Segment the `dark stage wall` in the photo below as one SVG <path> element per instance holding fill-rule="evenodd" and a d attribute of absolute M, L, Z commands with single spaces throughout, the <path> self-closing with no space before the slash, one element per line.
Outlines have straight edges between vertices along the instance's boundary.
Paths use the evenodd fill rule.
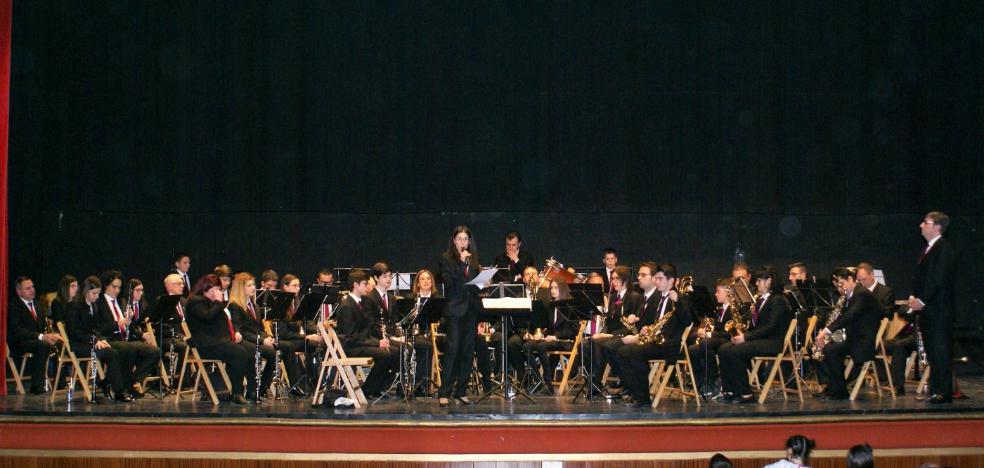
<path fill-rule="evenodd" d="M 363 265 L 385 258 L 406 272 L 425 264 L 445 246 L 450 227 L 463 222 L 475 227 L 484 260 L 490 261 L 506 230 L 519 228 L 538 259 L 552 255 L 568 264 L 598 264 L 603 247 L 616 246 L 630 263 L 649 258 L 675 261 L 705 284 L 725 274 L 739 245 L 752 264 L 806 261 L 823 277 L 833 266 L 869 259 L 886 270 L 890 284 L 904 294 L 921 244 L 917 226 L 925 212 L 937 208 L 956 216 L 951 235 L 963 247 L 964 276 L 976 280 L 984 274 L 981 151 L 984 96 L 977 81 L 984 75 L 984 5 L 937 2 L 759 5 L 537 3 L 502 6 L 463 4 L 340 5 L 336 2 L 145 3 L 40 1 L 14 4 L 10 135 L 11 273 L 33 273 L 45 291 L 66 271 L 81 276 L 115 266 L 157 285 L 173 250 L 192 252 L 194 277 L 221 261 L 253 272 L 269 267 L 310 277 L 321 265 Z M 961 288 L 963 320 L 976 321 L 977 289 Z"/>

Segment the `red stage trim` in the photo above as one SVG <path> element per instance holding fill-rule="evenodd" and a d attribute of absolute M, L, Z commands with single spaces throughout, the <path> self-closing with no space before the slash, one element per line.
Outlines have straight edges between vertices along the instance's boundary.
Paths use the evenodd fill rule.
<path fill-rule="evenodd" d="M 637 453 L 772 450 L 782 446 L 789 435 L 800 433 L 817 440 L 819 448 L 845 449 L 864 441 L 880 449 L 984 447 L 984 420 L 922 420 L 911 421 L 705 426 L 456 426 L 436 427 L 404 426 L 399 427 L 264 425 L 87 424 L 53 424 L 11 423 L 0 426 L 0 449 L 129 450 L 138 447 L 146 451 L 223 452 L 354 453 L 423 454 L 524 453 Z M 92 434 L 123 433 L 126 437 L 96 437 Z"/>

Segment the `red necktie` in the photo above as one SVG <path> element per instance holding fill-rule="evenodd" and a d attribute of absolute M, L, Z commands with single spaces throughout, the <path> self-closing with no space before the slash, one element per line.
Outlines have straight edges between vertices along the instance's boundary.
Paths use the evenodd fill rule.
<path fill-rule="evenodd" d="M 760 310 L 763 305 L 765 301 L 765 295 L 756 301 L 751 318 L 752 324 L 753 325 L 757 324 L 757 319 L 759 315 Z"/>
<path fill-rule="evenodd" d="M 139 320 L 139 303 L 134 303 L 133 306 L 133 310 L 134 314 L 133 316 L 134 320 L 140 321 Z"/>
<path fill-rule="evenodd" d="M 466 262 L 464 269 L 464 273 L 467 278 L 469 271 L 469 266 Z"/>
<path fill-rule="evenodd" d="M 383 307 L 385 311 L 388 311 L 388 295 L 384 293 L 382 296 L 383 303 Z"/>
<path fill-rule="evenodd" d="M 611 292 L 612 290 L 612 282 L 613 272 L 611 272 L 609 273 L 608 292 Z"/>
<path fill-rule="evenodd" d="M 232 323 L 230 315 L 226 314 L 227 320 L 227 324 L 231 340 L 235 343 L 235 330 Z"/>
<path fill-rule="evenodd" d="M 111 302 L 113 309 L 114 314 L 114 318 L 118 321 L 122 316 L 117 305 L 115 300 Z M 125 328 L 121 325 L 119 325 L 119 328 L 121 335 L 125 337 Z"/>
<path fill-rule="evenodd" d="M 183 321 L 184 317 L 183 309 L 180 303 L 178 303 L 176 307 L 176 310 L 179 316 Z"/>
<path fill-rule="evenodd" d="M 32 301 L 28 303 L 29 310 L 35 322 L 37 322 L 37 315 Z"/>

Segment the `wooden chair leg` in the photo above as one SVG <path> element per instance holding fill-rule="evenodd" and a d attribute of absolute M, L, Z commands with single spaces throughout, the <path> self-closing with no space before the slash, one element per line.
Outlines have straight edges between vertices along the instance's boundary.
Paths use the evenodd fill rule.
<path fill-rule="evenodd" d="M 856 380 L 850 395 L 850 401 L 854 401 L 859 393 L 860 389 L 864 382 L 867 377 L 867 373 L 870 369 L 871 361 L 867 361 L 861 365 L 861 370 L 857 379 Z"/>
<path fill-rule="evenodd" d="M 669 381 L 675 370 L 675 366 L 665 366 L 664 369 L 663 375 L 661 376 L 658 388 L 652 402 L 652 407 L 655 408 L 659 405 L 658 404 L 661 399 L 667 385 Z"/>
<path fill-rule="evenodd" d="M 766 399 L 770 388 L 773 383 L 778 372 L 780 367 L 777 362 L 773 366 L 765 383 L 762 387 L 759 397 L 758 402 L 763 404 Z"/>

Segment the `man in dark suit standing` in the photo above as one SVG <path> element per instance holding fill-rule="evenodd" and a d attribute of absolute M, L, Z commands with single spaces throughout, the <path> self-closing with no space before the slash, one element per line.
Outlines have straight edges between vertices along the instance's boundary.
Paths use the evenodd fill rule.
<path fill-rule="evenodd" d="M 824 353 L 822 370 L 825 372 L 828 383 L 820 398 L 829 400 L 843 400 L 849 398 L 844 375 L 844 359 L 848 353 L 853 359 L 856 367 L 860 367 L 863 363 L 874 359 L 874 343 L 882 315 L 877 301 L 873 295 L 856 281 L 856 273 L 847 269 L 839 269 L 834 273 L 839 288 L 845 296 L 842 314 L 832 323 L 820 331 L 816 339 L 818 343 L 824 343 L 834 330 L 845 329 L 847 339 L 839 343 L 830 341 L 822 348 Z"/>
<path fill-rule="evenodd" d="M 505 243 L 505 252 L 497 255 L 495 259 L 495 266 L 501 270 L 494 276 L 494 282 L 517 283 L 522 282 L 524 269 L 529 266 L 535 266 L 535 262 L 533 256 L 525 250 L 521 250 L 522 242 L 521 235 L 516 231 L 512 231 L 506 234 Z"/>
<path fill-rule="evenodd" d="M 192 284 L 191 279 L 188 273 L 191 263 L 189 254 L 182 252 L 177 252 L 172 258 L 172 266 L 168 273 L 171 274 L 178 274 L 184 282 L 183 289 L 183 296 L 188 297 L 190 293 Z"/>
<path fill-rule="evenodd" d="M 955 314 L 954 288 L 956 264 L 956 255 L 954 247 L 943 237 L 951 220 L 945 213 L 935 211 L 927 214 L 920 225 L 921 234 L 928 243 L 919 257 L 913 281 L 913 288 L 908 305 L 912 311 L 919 314 L 920 325 L 924 338 L 927 357 L 932 370 L 929 381 L 929 396 L 924 400 L 931 404 L 951 403 L 953 391 L 951 359 L 952 322 Z"/>
<path fill-rule="evenodd" d="M 35 394 L 45 393 L 45 367 L 49 354 L 62 338 L 56 333 L 47 333 L 46 310 L 36 299 L 36 291 L 32 279 L 22 275 L 15 280 L 17 298 L 12 300 L 8 309 L 7 342 L 9 344 L 12 358 L 18 358 L 24 354 L 31 352 L 32 356 L 28 361 L 28 367 L 30 374 L 30 393 Z"/>

